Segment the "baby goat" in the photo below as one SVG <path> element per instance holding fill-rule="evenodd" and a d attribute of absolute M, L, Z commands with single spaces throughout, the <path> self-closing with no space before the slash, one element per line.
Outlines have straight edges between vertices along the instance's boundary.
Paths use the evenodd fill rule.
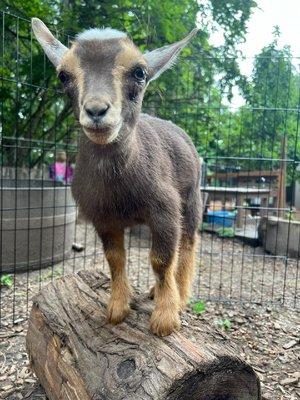
<path fill-rule="evenodd" d="M 82 128 L 72 193 L 86 219 L 92 222 L 101 239 L 111 272 L 111 296 L 108 307 L 108 321 L 113 324 L 121 323 L 130 311 L 131 291 L 125 269 L 124 229 L 135 224 L 145 224 L 149 226 L 152 234 L 151 262 L 156 278 L 156 283 L 153 292 L 156 305 L 151 317 L 150 326 L 153 333 L 164 336 L 180 328 L 179 311 L 185 306 L 188 299 L 193 276 L 196 230 L 200 220 L 200 164 L 198 155 L 188 135 L 173 123 L 140 113 L 142 102 L 147 85 L 173 64 L 178 54 L 196 34 L 197 28 L 181 41 L 144 54 L 140 52 L 126 34 L 112 29 L 90 29 L 78 35 L 69 49 L 57 40 L 40 19 L 33 18 L 32 25 L 34 33 L 50 60 L 55 66 L 66 93 L 72 100 L 76 117 Z"/>

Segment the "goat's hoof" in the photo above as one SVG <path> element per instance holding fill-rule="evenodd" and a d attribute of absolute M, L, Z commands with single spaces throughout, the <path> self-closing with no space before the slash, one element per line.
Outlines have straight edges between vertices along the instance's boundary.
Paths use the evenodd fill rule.
<path fill-rule="evenodd" d="M 150 322 L 150 328 L 153 333 L 159 336 L 165 336 L 169 335 L 173 332 L 180 330 L 180 320 L 179 315 L 176 311 L 154 310 L 151 317 Z"/>
<path fill-rule="evenodd" d="M 153 300 L 155 296 L 155 286 L 151 287 L 151 288 L 149 292 L 149 296 L 148 294 L 149 299 Z"/>
<path fill-rule="evenodd" d="M 113 325 L 116 325 L 124 321 L 125 317 L 126 318 L 130 312 L 130 308 L 128 304 L 114 301 L 116 302 L 110 302 L 108 306 L 107 317 L 109 323 Z"/>

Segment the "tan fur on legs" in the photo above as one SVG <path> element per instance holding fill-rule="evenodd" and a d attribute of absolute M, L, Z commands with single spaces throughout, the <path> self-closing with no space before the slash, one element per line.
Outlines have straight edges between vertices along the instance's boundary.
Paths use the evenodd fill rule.
<path fill-rule="evenodd" d="M 111 270 L 111 296 L 108 305 L 108 321 L 112 324 L 117 324 L 123 321 L 130 311 L 130 306 L 129 306 L 131 295 L 131 289 L 126 275 L 125 264 L 124 236 L 123 233 L 115 233 L 110 237 L 110 241 L 108 249 L 106 249 L 105 254 Z"/>
<path fill-rule="evenodd" d="M 152 332 L 160 336 L 166 336 L 180 328 L 179 307 L 180 300 L 175 276 L 177 257 L 176 253 L 168 266 L 160 260 L 151 252 L 150 256 L 152 265 L 157 278 L 157 283 L 154 288 L 155 296 L 154 296 L 156 305 L 150 320 L 150 327 Z"/>
<path fill-rule="evenodd" d="M 194 238 L 190 238 L 185 234 L 183 233 L 181 238 L 179 252 L 178 264 L 176 278 L 180 296 L 180 306 L 182 311 L 184 309 L 190 297 L 191 293 L 191 288 L 194 277 L 195 267 L 195 257 L 197 240 L 196 233 Z"/>

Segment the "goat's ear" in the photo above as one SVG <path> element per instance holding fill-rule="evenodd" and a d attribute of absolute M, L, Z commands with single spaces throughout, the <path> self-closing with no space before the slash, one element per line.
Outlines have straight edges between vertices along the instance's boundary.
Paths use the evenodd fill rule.
<path fill-rule="evenodd" d="M 180 52 L 190 41 L 196 34 L 199 29 L 195 28 L 183 39 L 177 42 L 152 51 L 144 54 L 144 56 L 148 64 L 150 81 L 156 79 L 162 73 L 173 65 L 176 61 L 176 59 Z"/>
<path fill-rule="evenodd" d="M 32 28 L 35 35 L 37 39 L 43 48 L 45 52 L 49 59 L 53 64 L 56 68 L 58 66 L 63 55 L 68 49 L 67 47 L 63 45 L 60 41 L 55 38 L 44 23 L 40 19 L 36 18 L 32 18 L 31 23 L 32 21 Z"/>

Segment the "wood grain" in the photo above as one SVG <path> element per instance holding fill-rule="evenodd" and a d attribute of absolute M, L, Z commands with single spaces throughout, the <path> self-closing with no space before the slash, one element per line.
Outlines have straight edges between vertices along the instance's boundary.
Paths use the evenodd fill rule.
<path fill-rule="evenodd" d="M 164 338 L 155 337 L 149 330 L 149 318 L 153 306 L 151 301 L 143 295 L 135 294 L 131 314 L 121 325 L 113 326 L 108 324 L 106 318 L 106 308 L 109 296 L 109 279 L 100 272 L 81 271 L 83 272 L 61 278 L 45 287 L 35 298 L 29 321 L 27 337 L 27 348 L 32 368 L 45 390 L 49 400 L 67 399 L 74 400 L 135 400 L 139 399 L 172 400 L 255 400 L 260 399 L 260 383 L 253 369 L 238 357 L 238 352 L 223 335 L 203 327 L 194 326 L 191 318 L 185 313 L 182 317 L 187 321 L 181 331 Z"/>

